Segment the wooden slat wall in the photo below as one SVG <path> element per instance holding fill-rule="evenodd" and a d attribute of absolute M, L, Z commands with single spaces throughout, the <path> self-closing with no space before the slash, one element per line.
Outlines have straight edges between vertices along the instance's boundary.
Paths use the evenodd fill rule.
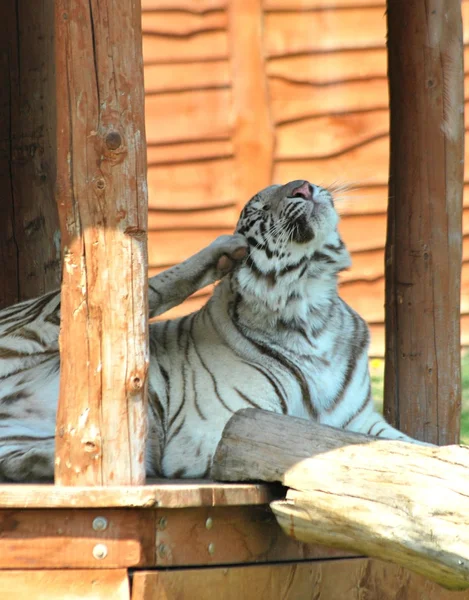
<path fill-rule="evenodd" d="M 221 233 L 231 232 L 252 186 L 303 178 L 325 185 L 335 182 L 347 183 L 356 188 L 346 193 L 339 204 L 342 233 L 353 254 L 353 268 L 342 277 L 341 295 L 369 321 L 372 333 L 372 356 L 384 355 L 384 262 L 389 146 L 388 101 L 385 40 L 386 33 L 385 2 L 377 0 L 264 0 L 261 11 L 259 3 L 228 0 L 142 0 L 143 17 L 150 212 L 149 262 L 151 275 L 187 256 Z M 462 282 L 462 343 L 469 346 L 469 167 L 467 163 L 463 221 L 464 247 Z M 173 317 L 198 308 L 207 298 L 211 290 L 204 290 L 169 314 Z M 469 65 L 469 24 L 465 30 L 465 63 Z M 463 18 L 469 23 L 469 0 L 463 0 Z M 469 101 L 469 66 L 466 77 L 466 96 Z M 249 160 L 251 154 L 260 156 L 259 161 Z M 246 60 L 246 51 L 252 55 L 252 61 Z"/>

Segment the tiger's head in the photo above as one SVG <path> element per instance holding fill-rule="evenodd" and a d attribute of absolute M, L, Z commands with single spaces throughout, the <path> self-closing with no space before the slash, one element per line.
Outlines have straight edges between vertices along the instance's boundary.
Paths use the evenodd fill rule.
<path fill-rule="evenodd" d="M 272 185 L 259 192 L 246 204 L 239 218 L 236 231 L 246 237 L 249 245 L 249 260 L 262 270 L 271 271 L 275 273 L 291 268 L 300 261 L 317 271 L 325 271 L 336 274 L 350 266 L 350 256 L 342 241 L 337 228 L 339 220 L 330 191 L 303 180 L 296 180 L 283 185 Z"/>

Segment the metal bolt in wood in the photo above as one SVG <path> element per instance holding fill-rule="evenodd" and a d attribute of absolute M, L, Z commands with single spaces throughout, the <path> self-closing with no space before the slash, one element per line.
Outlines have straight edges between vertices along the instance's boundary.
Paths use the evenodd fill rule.
<path fill-rule="evenodd" d="M 95 559 L 101 560 L 107 557 L 108 551 L 107 546 L 103 544 L 98 544 L 94 546 L 93 551 L 93 555 Z"/>
<path fill-rule="evenodd" d="M 106 530 L 108 526 L 108 522 L 106 518 L 101 516 L 97 516 L 93 521 L 92 526 L 95 531 L 102 531 Z"/>

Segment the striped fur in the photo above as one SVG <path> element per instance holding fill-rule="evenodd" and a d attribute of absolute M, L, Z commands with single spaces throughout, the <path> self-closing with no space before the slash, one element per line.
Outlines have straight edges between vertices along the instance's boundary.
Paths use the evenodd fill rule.
<path fill-rule="evenodd" d="M 316 420 L 325 424 L 383 437 L 413 441 L 387 424 L 373 407 L 368 369 L 368 329 L 364 320 L 337 295 L 337 274 L 350 265 L 350 256 L 337 230 L 338 218 L 330 191 L 299 180 L 283 186 L 272 186 L 260 192 L 246 205 L 239 219 L 236 236 L 224 236 L 185 262 L 150 280 L 150 312 L 156 315 L 177 304 L 195 290 L 219 278 L 234 265 L 234 269 L 218 284 L 210 301 L 199 311 L 177 320 L 156 322 L 150 326 L 150 432 L 147 455 L 147 474 L 174 477 L 206 477 L 224 425 L 235 411 L 249 406 Z M 57 346 L 59 296 L 58 292 L 0 311 L 0 479 L 29 480 L 53 476 L 53 449 L 59 366 Z"/>

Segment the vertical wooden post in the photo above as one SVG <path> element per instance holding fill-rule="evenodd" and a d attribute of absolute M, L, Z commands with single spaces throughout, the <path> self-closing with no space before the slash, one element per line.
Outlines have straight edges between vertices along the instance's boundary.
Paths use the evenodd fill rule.
<path fill-rule="evenodd" d="M 54 4 L 47 0 L 38 0 L 32 3 L 10 0 L 0 3 L 0 79 L 2 83 L 0 91 L 0 185 L 1 192 L 0 247 L 0 307 L 8 306 L 18 301 L 35 297 L 58 287 L 61 279 L 59 222 L 54 195 L 56 166 L 55 161 L 56 152 L 55 109 Z"/>
<path fill-rule="evenodd" d="M 146 429 L 146 382 L 148 362 L 147 327 L 147 260 L 146 245 L 147 209 L 143 71 L 141 45 L 140 2 L 133 0 L 56 0 L 57 128 L 58 132 L 57 197 L 62 233 L 63 262 L 60 395 L 56 434 L 56 482 L 60 484 L 93 485 L 138 484 L 145 482 L 144 450 Z"/>
<path fill-rule="evenodd" d="M 460 399 L 460 282 L 462 248 L 461 225 L 462 210 L 464 119 L 462 24 L 460 0 L 407 0 L 403 2 L 387 1 L 388 37 L 388 65 L 390 90 L 391 125 L 390 192 L 386 249 L 386 340 L 385 415 L 394 425 L 417 438 L 440 444 L 456 443 L 459 438 Z"/>
<path fill-rule="evenodd" d="M 261 0 L 232 0 L 228 3 L 230 42 L 230 55 L 232 74 L 232 85 L 234 120 L 233 141 L 235 153 L 236 175 L 236 188 L 239 192 L 239 203 L 240 209 L 256 192 L 272 183 L 274 143 L 274 127 L 271 119 L 268 92 L 268 85 L 265 65 L 263 39 L 263 4 Z"/>

